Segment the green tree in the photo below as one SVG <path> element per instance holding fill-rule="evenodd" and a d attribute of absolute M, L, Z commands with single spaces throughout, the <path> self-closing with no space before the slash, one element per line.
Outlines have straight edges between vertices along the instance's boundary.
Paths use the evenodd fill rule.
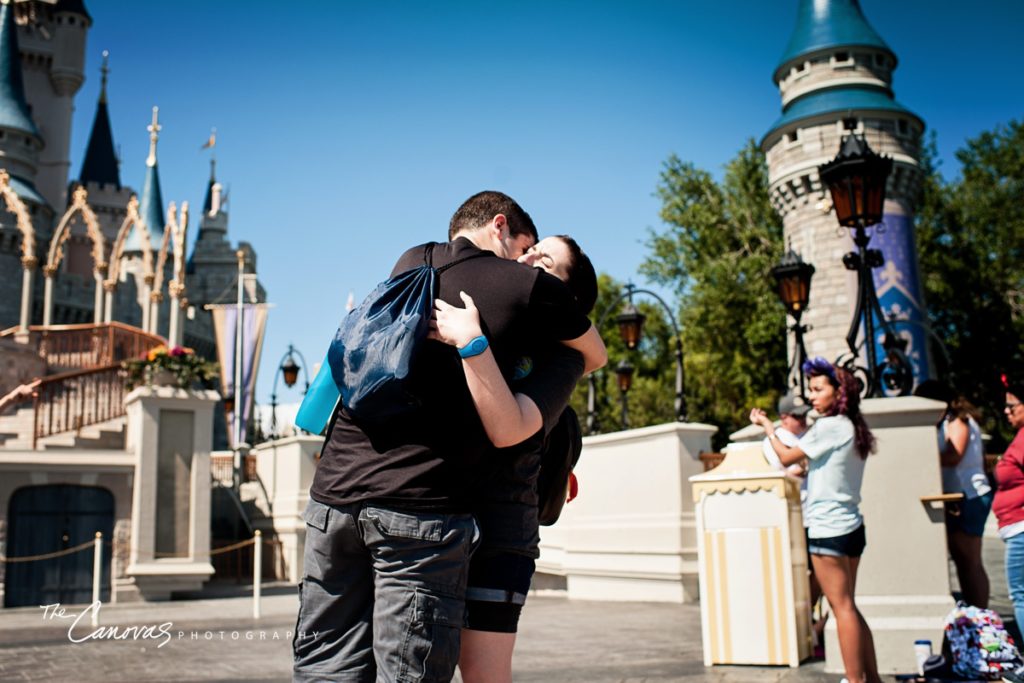
<path fill-rule="evenodd" d="M 916 238 L 930 323 L 950 358 L 937 345 L 933 354 L 938 374 L 985 411 L 987 430 L 1006 435 L 1001 408 L 1003 397 L 999 375 L 1003 373 L 1020 376 L 1024 369 L 1021 345 L 1024 324 L 1024 203 L 1024 125 L 1014 121 L 969 140 L 957 153 L 962 175 L 947 184 L 937 170 L 934 135 L 923 154 L 924 181 L 916 218 Z"/>
<path fill-rule="evenodd" d="M 750 139 L 726 168 L 721 184 L 708 173 L 673 155 L 666 161 L 656 193 L 662 200 L 661 219 L 668 225 L 663 232 L 651 232 L 648 243 L 651 252 L 642 267 L 642 273 L 653 281 L 671 289 L 680 302 L 680 317 L 685 356 L 686 390 L 690 419 L 714 424 L 720 428 L 713 442 L 717 448 L 727 442 L 729 433 L 747 424 L 746 416 L 751 406 L 771 406 L 785 387 L 787 363 L 784 311 L 775 296 L 770 271 L 783 253 L 782 222 L 769 202 L 767 168 L 764 156 L 754 141 Z"/>
<path fill-rule="evenodd" d="M 621 404 L 615 369 L 621 360 L 627 360 L 635 369 L 632 386 L 628 394 L 629 427 L 634 428 L 669 422 L 675 420 L 675 379 L 674 334 L 661 306 L 642 294 L 635 296 L 634 304 L 646 317 L 643 327 L 643 339 L 638 349 L 630 351 L 622 341 L 615 320 L 623 302 L 615 305 L 624 290 L 624 284 L 604 273 L 598 277 L 599 294 L 593 315 L 608 349 L 609 359 L 607 366 L 596 374 L 596 405 L 597 429 L 602 432 L 618 431 L 621 427 Z M 588 380 L 584 379 L 578 386 L 570 402 L 584 425 L 587 413 Z"/>

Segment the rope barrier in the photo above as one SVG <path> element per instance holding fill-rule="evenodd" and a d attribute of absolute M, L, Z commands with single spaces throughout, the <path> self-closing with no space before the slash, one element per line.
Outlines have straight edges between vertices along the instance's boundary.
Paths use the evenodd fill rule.
<path fill-rule="evenodd" d="M 7 562 L 14 563 L 35 561 L 54 558 L 75 553 L 95 545 L 95 541 L 91 540 L 77 546 L 59 551 L 32 556 L 16 557 L 8 557 L 0 554 L 0 562 Z"/>
<path fill-rule="evenodd" d="M 13 563 L 45 560 L 75 553 L 85 549 L 94 547 L 96 541 L 92 540 L 67 549 L 33 556 L 11 557 L 0 554 L 0 563 L 7 562 Z M 246 546 L 255 544 L 256 538 L 252 538 L 209 551 L 211 556 L 236 550 Z M 154 557 L 188 557 L 179 553 L 153 553 Z M 107 540 L 102 543 L 108 548 L 114 548 L 114 542 Z M 264 540 L 263 542 L 272 545 L 280 542 L 275 540 Z"/>

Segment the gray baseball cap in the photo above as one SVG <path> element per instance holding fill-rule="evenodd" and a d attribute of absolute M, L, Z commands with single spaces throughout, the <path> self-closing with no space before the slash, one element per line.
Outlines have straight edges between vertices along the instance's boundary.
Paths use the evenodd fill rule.
<path fill-rule="evenodd" d="M 777 408 L 779 414 L 789 414 L 797 417 L 801 417 L 807 414 L 811 408 L 803 399 L 800 395 L 789 392 L 781 397 L 778 403 Z"/>

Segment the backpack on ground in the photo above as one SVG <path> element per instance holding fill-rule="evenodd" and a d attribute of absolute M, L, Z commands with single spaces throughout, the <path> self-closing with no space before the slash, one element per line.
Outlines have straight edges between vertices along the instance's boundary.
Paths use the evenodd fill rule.
<path fill-rule="evenodd" d="M 1002 620 L 996 612 L 969 605 L 960 600 L 947 617 L 945 625 L 945 637 L 952 660 L 952 669 L 955 674 L 966 678 L 998 680 L 1002 672 L 1012 671 L 1021 664 L 1020 653 L 1005 628 Z"/>
<path fill-rule="evenodd" d="M 567 499 L 573 470 L 580 457 L 582 446 L 582 431 L 575 411 L 567 406 L 563 411 L 558 421 L 545 438 L 541 454 L 541 464 L 538 482 L 538 515 L 540 524 L 546 526 L 553 525 L 558 519 Z"/>
<path fill-rule="evenodd" d="M 296 425 L 315 434 L 321 434 L 331 417 L 339 397 L 345 409 L 357 419 L 379 421 L 409 412 L 419 405 L 418 399 L 407 388 L 406 381 L 416 355 L 427 336 L 441 273 L 454 265 L 485 254 L 473 254 L 436 268 L 431 265 L 434 242 L 425 246 L 423 264 L 398 274 L 381 283 L 353 310 L 344 317 L 328 350 L 326 360 L 306 395 L 296 417 Z"/>

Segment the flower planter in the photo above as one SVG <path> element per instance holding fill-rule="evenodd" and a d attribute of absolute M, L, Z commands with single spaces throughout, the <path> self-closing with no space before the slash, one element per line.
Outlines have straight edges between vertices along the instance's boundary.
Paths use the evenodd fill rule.
<path fill-rule="evenodd" d="M 179 381 L 177 375 L 172 371 L 164 369 L 159 369 L 152 372 L 151 379 L 151 385 L 158 387 L 175 387 L 179 386 Z"/>

